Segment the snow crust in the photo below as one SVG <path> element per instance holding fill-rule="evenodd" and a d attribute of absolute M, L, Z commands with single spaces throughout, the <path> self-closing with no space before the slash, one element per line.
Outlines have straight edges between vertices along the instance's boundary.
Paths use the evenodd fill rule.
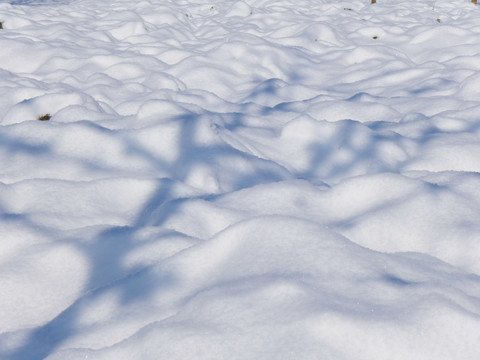
<path fill-rule="evenodd" d="M 480 358 L 480 9 L 466 0 L 377 1 L 285 0 L 144 0 L 140 1 L 46 0 L 0 1 L 0 216 L 0 360 L 144 359 L 323 359 L 346 360 L 396 359 L 475 360 Z M 37 120 L 48 113 L 50 120 Z"/>

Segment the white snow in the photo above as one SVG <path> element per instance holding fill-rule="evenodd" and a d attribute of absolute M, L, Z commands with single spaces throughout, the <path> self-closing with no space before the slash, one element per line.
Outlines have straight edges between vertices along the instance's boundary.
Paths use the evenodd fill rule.
<path fill-rule="evenodd" d="M 480 8 L 467 0 L 376 1 L 288 0 L 145 0 L 141 1 L 45 0 L 0 1 L 0 188 L 0 356 L 1 360 L 166 359 L 478 360 L 480 356 Z"/>

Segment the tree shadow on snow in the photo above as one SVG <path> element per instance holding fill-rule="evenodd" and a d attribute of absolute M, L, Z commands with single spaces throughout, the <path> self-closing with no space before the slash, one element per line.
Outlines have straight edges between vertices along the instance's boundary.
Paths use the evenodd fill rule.
<path fill-rule="evenodd" d="M 359 145 L 355 138 L 358 128 L 366 126 L 351 120 L 339 121 L 334 135 L 329 141 L 312 144 L 308 150 L 311 154 L 309 168 L 303 172 L 293 173 L 270 160 L 260 158 L 245 148 L 223 141 L 212 144 L 198 141 L 198 132 L 205 130 L 205 122 L 209 123 L 212 134 L 222 130 L 233 132 L 243 126 L 244 117 L 252 111 L 268 116 L 283 111 L 288 111 L 288 106 L 266 106 L 256 105 L 254 100 L 263 96 L 274 96 L 280 83 L 273 79 L 255 88 L 250 97 L 236 112 L 226 114 L 198 113 L 191 112 L 169 120 L 181 123 L 176 159 L 169 161 L 153 150 L 125 137 L 125 146 L 130 155 L 140 157 L 152 166 L 163 170 L 168 176 L 157 179 L 157 186 L 142 207 L 127 226 L 115 226 L 105 227 L 88 239 L 80 238 L 66 239 L 80 250 L 89 263 L 89 277 L 82 294 L 75 302 L 46 324 L 32 330 L 22 346 L 12 352 L 0 352 L 0 358 L 14 360 L 30 360 L 43 359 L 57 350 L 68 340 L 87 331 L 78 325 L 84 309 L 97 298 L 112 291 L 119 293 L 121 306 L 131 306 L 149 298 L 156 292 L 166 291 L 177 283 L 173 274 L 161 274 L 151 269 L 155 265 L 127 266 L 125 259 L 142 244 L 135 240 L 139 232 L 148 227 L 161 228 L 174 216 L 180 213 L 183 204 L 193 199 L 211 200 L 222 193 L 222 188 L 217 192 L 199 191 L 197 196 L 181 197 L 175 191 L 176 183 L 184 183 L 193 170 L 202 166 L 211 169 L 218 165 L 241 160 L 254 165 L 250 170 L 239 171 L 232 167 L 233 177 L 227 191 L 233 191 L 259 184 L 278 181 L 288 178 L 300 178 L 315 183 L 319 180 L 344 177 L 352 174 L 352 169 L 359 164 L 378 166 L 377 171 L 395 171 L 395 166 L 381 163 L 379 146 L 385 142 L 396 142 L 398 134 L 372 134 L 371 138 Z M 333 160 L 339 150 L 350 153 L 347 161 L 339 162 Z M 50 151 L 44 147 L 37 148 L 24 144 L 20 151 Z M 162 241 L 162 234 L 154 234 L 152 241 Z M 392 278 L 389 280 L 403 286 L 400 280 Z M 217 116 L 221 120 L 218 124 L 214 121 Z"/>
<path fill-rule="evenodd" d="M 119 294 L 120 306 L 128 307 L 147 300 L 156 293 L 166 290 L 177 282 L 173 274 L 160 274 L 152 269 L 160 260 L 153 264 L 133 266 L 126 265 L 127 256 L 142 246 L 141 241 L 136 241 L 137 234 L 144 228 L 161 228 L 173 216 L 179 212 L 182 205 L 193 198 L 209 201 L 218 195 L 201 190 L 197 196 L 182 197 L 176 194 L 175 187 L 177 183 L 184 183 L 193 170 L 201 166 L 209 168 L 218 164 L 241 159 L 246 162 L 255 161 L 257 167 L 236 173 L 229 186 L 234 190 L 256 185 L 260 177 L 263 182 L 282 180 L 275 171 L 261 169 L 261 164 L 271 165 L 266 161 L 235 148 L 225 142 L 204 143 L 198 140 L 199 125 L 205 126 L 204 122 L 210 123 L 209 112 L 199 114 L 192 113 L 172 119 L 182 124 L 178 141 L 178 156 L 172 161 L 168 162 L 161 156 L 125 136 L 125 147 L 131 155 L 142 157 L 154 167 L 162 168 L 170 176 L 157 179 L 157 187 L 128 226 L 116 226 L 106 227 L 92 236 L 91 229 L 86 229 L 87 237 L 76 235 L 61 239 L 76 247 L 88 262 L 88 279 L 80 296 L 67 308 L 46 324 L 29 330 L 23 345 L 12 351 L 0 350 L 0 358 L 8 360 L 32 360 L 43 359 L 61 348 L 62 344 L 82 334 L 83 328 L 79 323 L 86 308 L 98 298 L 111 292 Z M 19 150 L 26 151 L 42 151 L 49 152 L 48 148 L 33 148 L 27 144 Z M 163 235 L 156 233 L 152 241 L 161 242 Z M 94 170 L 102 165 L 85 163 Z M 241 114 L 230 115 L 234 118 L 241 122 Z M 215 127 L 212 123 L 211 131 L 216 132 Z M 82 232 L 80 228 L 76 233 Z"/>

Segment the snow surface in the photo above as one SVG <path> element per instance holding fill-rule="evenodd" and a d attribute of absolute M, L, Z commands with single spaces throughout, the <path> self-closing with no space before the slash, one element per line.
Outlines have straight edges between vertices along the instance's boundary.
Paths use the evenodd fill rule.
<path fill-rule="evenodd" d="M 480 350 L 480 8 L 466 0 L 370 1 L 294 0 L 110 0 L 18 0 L 0 2 L 0 206 L 0 360 L 153 359 L 190 359 L 479 360 Z M 52 115 L 49 121 L 37 120 L 46 113 Z"/>

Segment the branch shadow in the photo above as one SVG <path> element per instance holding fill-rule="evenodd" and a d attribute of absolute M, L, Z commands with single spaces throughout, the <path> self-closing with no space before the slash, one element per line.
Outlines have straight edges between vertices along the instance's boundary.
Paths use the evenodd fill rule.
<path fill-rule="evenodd" d="M 185 202 L 195 199 L 213 200 L 219 193 L 197 189 L 198 195 L 186 197 L 179 196 L 175 191 L 175 186 L 179 183 L 185 183 L 193 171 L 200 166 L 213 169 L 223 163 L 235 162 L 238 158 L 247 163 L 255 161 L 255 166 L 249 169 L 233 169 L 233 175 L 228 177 L 232 180 L 227 190 L 237 190 L 255 185 L 260 181 L 266 182 L 282 180 L 282 170 L 271 170 L 272 164 L 268 161 L 237 149 L 222 141 L 204 143 L 198 139 L 198 133 L 208 128 L 215 135 L 216 129 L 211 123 L 210 116 L 225 116 L 222 114 L 204 113 L 189 113 L 170 120 L 182 124 L 178 140 L 177 157 L 168 163 L 161 155 L 124 136 L 125 148 L 129 153 L 143 159 L 167 173 L 168 177 L 156 179 L 156 187 L 142 207 L 127 226 L 104 226 L 97 231 L 87 230 L 84 238 L 77 233 L 76 237 L 67 237 L 61 240 L 74 245 L 88 262 L 88 277 L 81 294 L 71 305 L 45 324 L 25 331 L 28 335 L 22 345 L 13 350 L 0 350 L 0 358 L 7 360 L 31 360 L 44 359 L 57 350 L 66 342 L 76 336 L 80 331 L 78 323 L 81 318 L 86 303 L 115 288 L 120 295 L 120 304 L 125 306 L 144 301 L 160 290 L 166 290 L 175 285 L 177 280 L 173 274 L 160 274 L 152 269 L 162 261 L 161 259 L 153 264 L 129 266 L 126 262 L 127 256 L 141 246 L 136 239 L 139 232 L 146 228 L 161 228 L 173 216 L 178 213 Z M 11 151 L 23 151 L 53 156 L 53 150 L 46 146 L 37 147 L 26 143 L 10 142 L 6 141 L 1 144 Z M 237 113 L 225 115 L 240 123 L 243 114 Z M 92 163 L 82 163 L 96 170 L 99 165 Z M 162 235 L 156 235 L 155 241 L 162 242 Z M 271 91 L 268 86 L 264 91 Z M 6 218 L 12 215 L 4 214 Z"/>
<path fill-rule="evenodd" d="M 78 323 L 85 302 L 115 288 L 120 292 L 121 305 L 130 305 L 150 297 L 159 290 L 166 291 L 177 284 L 177 280 L 173 274 L 160 274 L 151 269 L 159 263 L 142 266 L 127 266 L 124 259 L 141 245 L 135 240 L 138 233 L 146 227 L 162 228 L 172 217 L 180 213 L 183 204 L 193 199 L 213 200 L 223 192 L 239 190 L 265 182 L 281 181 L 288 177 L 306 180 L 315 184 L 322 180 L 349 176 L 355 166 L 364 162 L 374 164 L 380 151 L 378 145 L 385 141 L 398 142 L 401 136 L 392 132 L 388 135 L 374 133 L 370 140 L 359 146 L 354 140 L 359 123 L 351 119 L 338 122 L 335 136 L 330 141 L 312 144 L 308 149 L 311 161 L 307 170 L 292 174 L 279 165 L 267 159 L 262 159 L 247 150 L 242 150 L 224 141 L 205 143 L 198 140 L 198 134 L 210 126 L 211 133 L 215 133 L 217 126 L 232 132 L 244 126 L 243 119 L 253 108 L 264 116 L 273 116 L 276 112 L 291 111 L 287 103 L 278 104 L 271 107 L 256 105 L 254 100 L 274 96 L 282 82 L 277 79 L 270 79 L 255 87 L 245 103 L 240 105 L 239 111 L 225 114 L 215 114 L 204 111 L 200 113 L 189 112 L 169 120 L 181 124 L 176 159 L 167 161 L 153 150 L 124 137 L 125 147 L 130 154 L 142 158 L 154 167 L 161 168 L 169 176 L 156 179 L 156 187 L 139 211 L 133 216 L 128 226 L 105 226 L 86 241 L 80 238 L 67 239 L 81 251 L 89 264 L 89 275 L 80 297 L 49 322 L 31 330 L 23 345 L 12 351 L 0 351 L 0 358 L 14 360 L 33 360 L 46 358 L 79 332 Z M 232 169 L 232 174 L 228 174 L 231 181 L 227 187 L 220 186 L 216 193 L 199 188 L 196 196 L 182 197 L 175 192 L 176 183 L 186 183 L 194 170 L 202 166 L 211 170 L 223 163 L 235 163 L 236 159 L 255 164 L 251 169 Z M 9 153 L 20 152 L 50 154 L 52 148 L 13 141 L 0 132 L 0 144 Z M 349 160 L 344 162 L 331 162 L 340 149 L 349 153 Z M 389 167 L 379 162 L 377 171 L 398 171 L 395 167 Z M 388 276 L 388 281 L 404 286 L 403 280 Z M 37 1 L 19 0 L 15 4 L 35 4 Z M 326 168 L 328 163 L 329 170 L 320 172 L 324 178 L 318 179 L 319 169 Z M 217 117 L 225 121 L 218 125 L 211 119 Z M 218 181 L 220 169 L 212 172 Z M 431 133 L 424 133 L 423 141 L 427 141 Z M 475 123 L 470 130 L 478 130 L 480 125 Z M 22 216 L 4 213 L 3 217 Z M 160 234 L 153 241 L 163 241 Z M 278 167 L 278 172 L 268 167 Z"/>

